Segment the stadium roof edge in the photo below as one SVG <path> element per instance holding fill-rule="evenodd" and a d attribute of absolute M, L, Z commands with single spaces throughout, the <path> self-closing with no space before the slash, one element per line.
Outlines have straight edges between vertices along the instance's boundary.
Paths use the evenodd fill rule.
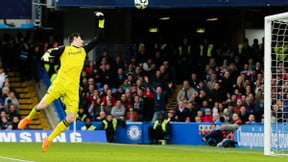
<path fill-rule="evenodd" d="M 162 0 L 154 1 L 150 0 L 148 6 L 150 8 L 181 8 L 202 7 L 265 7 L 288 6 L 288 1 L 278 0 L 267 0 L 263 1 L 255 0 L 229 0 L 225 1 L 213 0 L 189 1 L 185 0 Z M 83 7 L 88 8 L 86 7 L 101 8 L 134 8 L 134 1 L 112 0 L 99 1 L 91 0 L 59 0 L 57 1 L 56 2 L 56 6 L 59 7 Z"/>

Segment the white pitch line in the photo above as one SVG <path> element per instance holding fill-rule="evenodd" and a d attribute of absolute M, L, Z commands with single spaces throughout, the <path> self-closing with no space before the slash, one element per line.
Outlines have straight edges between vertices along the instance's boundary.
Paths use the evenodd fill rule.
<path fill-rule="evenodd" d="M 160 145 L 135 145 L 127 144 L 109 143 L 98 143 L 100 144 L 117 145 L 133 146 L 140 147 L 157 148 L 157 147 L 162 149 L 173 150 L 174 150 L 193 151 L 191 150 L 196 151 L 191 148 L 187 147 L 176 147 L 181 145 L 174 146 L 172 145 L 164 145 L 166 146 Z M 218 148 L 220 149 L 216 149 L 212 151 L 208 149 L 208 150 L 204 148 L 197 148 L 196 152 L 212 152 L 225 153 L 229 153 L 246 154 L 258 154 L 260 155 L 264 153 L 260 152 L 257 152 L 251 151 L 247 149 L 248 150 L 243 151 L 243 148 L 240 153 L 239 150 L 237 148 L 233 149 L 227 149 L 220 147 Z M 185 145 L 183 146 L 187 146 L 189 145 Z M 167 146 L 169 147 L 166 147 Z"/>
<path fill-rule="evenodd" d="M 25 162 L 35 162 L 33 161 L 25 160 L 14 158 L 7 157 L 3 156 L 0 156 L 0 159 L 5 159 L 14 161 Z"/>

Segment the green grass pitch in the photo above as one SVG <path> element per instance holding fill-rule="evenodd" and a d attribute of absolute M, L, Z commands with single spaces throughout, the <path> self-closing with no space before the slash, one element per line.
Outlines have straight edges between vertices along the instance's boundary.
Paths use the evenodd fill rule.
<path fill-rule="evenodd" d="M 56 162 L 60 161 L 67 162 L 102 162 L 111 161 L 115 162 L 122 161 L 131 161 L 136 162 L 140 161 L 147 162 L 179 162 L 215 162 L 261 162 L 288 161 L 288 157 L 274 156 L 264 156 L 262 150 L 226 148 L 220 148 L 204 146 L 173 145 L 136 145 L 114 144 L 84 143 L 52 143 L 52 144 L 45 153 L 41 152 L 41 143 L 0 143 L 0 162 L 9 162 L 13 161 L 32 162 L 30 161 L 39 162 Z"/>

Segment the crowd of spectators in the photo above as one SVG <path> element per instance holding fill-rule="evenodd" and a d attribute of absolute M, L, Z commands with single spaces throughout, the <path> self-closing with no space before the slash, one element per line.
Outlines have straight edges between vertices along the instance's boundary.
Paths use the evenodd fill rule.
<path fill-rule="evenodd" d="M 5 73 L 3 67 L 0 67 L 0 87 L 1 91 L 0 98 L 0 129 L 4 130 L 8 130 L 17 129 L 17 126 L 20 119 L 19 108 L 19 102 L 18 100 L 19 96 L 18 94 L 10 85 L 8 76 Z M 2 65 L 2 61 L 0 59 L 0 65 Z"/>
<path fill-rule="evenodd" d="M 260 45 L 256 39 L 250 47 L 247 38 L 236 48 L 229 47 L 226 43 L 214 45 L 206 39 L 197 45 L 191 45 L 186 37 L 180 45 L 173 45 L 165 43 L 159 45 L 144 44 L 140 43 L 137 50 L 137 54 L 129 58 L 114 54 L 113 56 L 107 50 L 103 50 L 96 60 L 89 61 L 87 60 L 81 74 L 80 87 L 80 96 L 79 110 L 77 120 L 84 121 L 88 117 L 94 121 L 102 121 L 108 115 L 112 115 L 114 119 L 136 121 L 155 121 L 159 113 L 166 113 L 167 117 L 170 121 L 181 122 L 218 122 L 228 121 L 234 123 L 247 123 L 262 122 L 264 109 L 263 93 L 264 89 L 263 62 L 263 43 Z M 9 88 L 9 83 L 4 73 L 3 68 L 0 68 L 0 84 L 3 84 L 0 102 L 3 106 L 1 110 L 1 123 L 5 123 L 5 115 L 8 120 L 14 121 L 14 118 L 10 114 L 15 114 L 9 111 L 18 112 L 19 104 L 15 95 Z M 15 40 L 22 41 L 19 46 L 20 50 L 20 63 L 25 51 L 29 53 L 27 58 L 39 59 L 38 54 L 46 50 L 43 47 L 50 48 L 58 45 L 52 38 L 40 48 L 28 39 L 24 40 L 19 34 Z M 50 76 L 58 72 L 56 67 L 57 61 L 52 59 L 45 67 Z M 177 104 L 174 108 L 166 107 L 168 99 L 172 93 L 178 93 L 177 98 Z M 177 84 L 183 84 L 183 88 L 179 92 L 175 92 L 175 88 Z M 10 43 L 3 39 L 2 44 L 2 48 Z M 21 47 L 21 44 L 28 44 L 28 49 Z M 280 108 L 275 106 L 275 109 Z"/>
<path fill-rule="evenodd" d="M 20 81 L 30 80 L 32 78 L 34 71 L 32 67 L 34 64 L 32 63 L 33 57 L 36 59 L 35 54 L 38 49 L 35 45 L 36 43 L 31 38 L 29 32 L 24 39 L 24 35 L 20 32 L 14 37 L 6 33 L 1 35 L 0 44 L 0 111 L 1 115 L 0 122 L 0 129 L 5 130 L 17 129 L 18 122 L 20 121 L 19 106 L 20 106 L 19 101 L 20 96 L 18 92 L 12 87 L 9 81 L 9 76 L 4 72 L 15 71 L 20 71 Z"/>
<path fill-rule="evenodd" d="M 160 49 L 150 48 L 140 43 L 137 55 L 129 60 L 124 60 L 119 56 L 111 57 L 107 51 L 103 51 L 102 55 L 98 62 L 87 62 L 81 76 L 80 105 L 85 111 L 86 115 L 92 117 L 93 120 L 97 120 L 101 112 L 105 115 L 110 114 L 115 118 L 136 121 L 155 121 L 157 114 L 168 111 L 167 116 L 170 121 L 181 122 L 228 122 L 240 124 L 260 122 L 263 122 L 264 105 L 263 94 L 264 90 L 263 61 L 264 54 L 263 45 L 254 40 L 254 44 L 250 47 L 246 38 L 238 49 L 231 48 L 226 45 L 220 46 L 214 46 L 205 40 L 198 47 L 190 45 L 188 40 L 184 39 L 183 43 L 177 48 L 167 45 Z M 178 92 L 177 99 L 177 105 L 172 108 L 166 107 L 167 99 L 175 87 L 172 83 L 178 84 L 183 82 L 183 88 Z M 190 47 L 196 49 L 191 51 Z"/>
<path fill-rule="evenodd" d="M 264 54 L 263 49 L 263 44 L 259 45 L 257 40 L 254 40 L 254 45 L 250 47 L 246 38 L 241 49 L 233 50 L 225 46 L 225 48 L 217 48 L 210 58 L 206 56 L 208 62 L 203 65 L 199 65 L 198 67 L 204 67 L 204 71 L 200 73 L 192 72 L 190 78 L 183 82 L 183 88 L 178 92 L 177 99 L 178 105 L 169 114 L 172 121 L 191 122 L 209 122 L 219 123 L 228 122 L 236 124 L 246 124 L 250 123 L 263 122 L 264 106 L 264 78 L 263 74 L 264 70 L 263 65 L 263 58 Z M 226 54 L 228 50 L 230 53 Z"/>

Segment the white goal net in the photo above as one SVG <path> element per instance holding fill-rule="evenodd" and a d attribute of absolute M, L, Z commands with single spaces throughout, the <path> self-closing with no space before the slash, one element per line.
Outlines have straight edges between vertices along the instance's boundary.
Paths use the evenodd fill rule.
<path fill-rule="evenodd" d="M 264 155 L 288 155 L 288 12 L 275 15 L 265 17 L 265 70 L 265 79 L 264 102 L 265 106 L 264 113 Z"/>

